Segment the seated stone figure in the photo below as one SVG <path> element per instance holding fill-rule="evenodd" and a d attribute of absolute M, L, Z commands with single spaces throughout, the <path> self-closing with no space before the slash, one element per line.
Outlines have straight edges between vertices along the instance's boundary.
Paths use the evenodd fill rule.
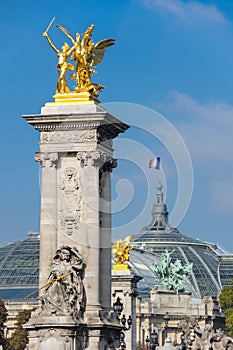
<path fill-rule="evenodd" d="M 61 246 L 56 252 L 53 260 L 53 264 L 50 273 L 44 292 L 40 298 L 41 308 L 41 312 L 61 314 L 69 314 L 76 318 L 82 317 L 84 313 L 86 304 L 86 295 L 83 283 L 85 265 L 81 256 L 75 247 L 72 248 L 68 246 Z"/>

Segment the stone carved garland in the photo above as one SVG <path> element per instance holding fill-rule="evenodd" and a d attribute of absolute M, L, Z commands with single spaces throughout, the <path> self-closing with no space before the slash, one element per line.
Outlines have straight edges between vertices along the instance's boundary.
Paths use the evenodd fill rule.
<path fill-rule="evenodd" d="M 77 320 L 83 317 L 86 306 L 86 295 L 83 281 L 85 268 L 86 266 L 81 255 L 76 247 L 62 246 L 56 251 L 48 280 L 48 282 L 40 299 L 40 308 L 38 314 L 43 314 L 47 315 L 51 314 L 64 315 L 69 315 L 73 317 L 73 319 Z"/>
<path fill-rule="evenodd" d="M 81 212 L 81 203 L 80 182 L 77 176 L 77 170 L 73 167 L 68 167 L 64 170 L 61 182 L 60 190 L 61 194 L 59 216 L 59 222 L 62 229 L 67 235 L 71 236 L 75 230 L 79 228 Z"/>
<path fill-rule="evenodd" d="M 42 132 L 41 137 L 41 141 L 44 142 L 64 142 L 71 143 L 78 142 L 91 141 L 95 141 L 96 139 L 96 130 L 77 130 L 73 131 L 67 131 L 47 132 Z"/>

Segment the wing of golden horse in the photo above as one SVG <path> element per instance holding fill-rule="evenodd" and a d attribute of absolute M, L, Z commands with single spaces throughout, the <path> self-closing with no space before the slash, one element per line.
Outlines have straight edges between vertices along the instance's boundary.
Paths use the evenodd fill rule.
<path fill-rule="evenodd" d="M 102 60 L 103 59 L 106 48 L 111 46 L 115 44 L 115 39 L 111 38 L 109 38 L 100 41 L 93 46 L 92 50 L 91 54 L 92 53 L 93 66 L 95 66 L 99 64 Z"/>

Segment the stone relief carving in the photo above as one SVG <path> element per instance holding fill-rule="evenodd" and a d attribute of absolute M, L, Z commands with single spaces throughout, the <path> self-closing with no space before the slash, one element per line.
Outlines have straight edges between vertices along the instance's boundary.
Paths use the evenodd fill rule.
<path fill-rule="evenodd" d="M 76 228 L 76 230 L 79 228 L 81 212 L 81 199 L 80 182 L 77 175 L 77 170 L 73 167 L 67 167 L 64 171 L 62 178 L 60 187 L 61 195 L 59 215 L 59 221 L 60 225 L 67 235 L 71 236 Z"/>
<path fill-rule="evenodd" d="M 51 153 L 39 153 L 39 152 L 35 154 L 35 160 L 41 164 L 41 167 L 56 167 L 56 166 L 58 159 L 58 153 L 53 152 Z"/>
<path fill-rule="evenodd" d="M 218 329 L 214 330 L 210 324 L 205 325 L 204 329 L 200 329 L 197 318 L 192 317 L 186 317 L 185 319 L 180 321 L 177 325 L 177 328 L 181 330 L 183 334 L 182 335 L 182 339 L 185 346 L 187 350 L 223 350 L 232 349 L 233 345 L 233 339 L 225 334 L 224 330 Z"/>
<path fill-rule="evenodd" d="M 38 314 L 44 314 L 71 315 L 76 320 L 82 318 L 84 314 L 86 306 L 86 295 L 83 281 L 85 268 L 86 266 L 81 255 L 76 247 L 62 246 L 56 251 L 48 280 L 43 293 L 39 299 L 40 303 L 40 308 Z"/>
<path fill-rule="evenodd" d="M 70 337 L 74 336 L 73 335 L 73 332 L 68 331 L 67 329 L 64 335 L 64 331 L 62 331 L 58 329 L 52 328 L 48 328 L 50 329 L 46 329 L 40 330 L 38 331 L 39 335 L 40 346 L 40 350 L 51 348 L 59 350 L 70 350 L 71 348 L 71 341 Z"/>
<path fill-rule="evenodd" d="M 67 131 L 47 132 L 42 132 L 41 137 L 41 141 L 44 142 L 66 142 L 71 143 L 78 142 L 91 141 L 95 141 L 96 139 L 96 130 L 78 130 L 74 131 Z"/>

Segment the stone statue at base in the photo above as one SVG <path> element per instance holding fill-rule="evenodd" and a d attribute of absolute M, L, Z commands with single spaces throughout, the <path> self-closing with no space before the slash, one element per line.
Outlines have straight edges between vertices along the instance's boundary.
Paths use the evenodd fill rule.
<path fill-rule="evenodd" d="M 85 265 L 77 247 L 61 246 L 56 252 L 53 260 L 53 264 L 50 273 L 47 284 L 45 285 L 43 294 L 39 297 L 40 304 L 40 308 L 38 312 L 38 315 L 46 313 L 57 314 L 69 314 L 75 319 L 82 318 L 84 314 L 86 305 L 86 296 L 85 289 L 83 284 Z"/>
<path fill-rule="evenodd" d="M 178 323 L 177 327 L 182 330 L 183 335 L 183 339 L 186 349 L 195 350 L 227 350 L 227 349 L 231 350 L 233 347 L 233 339 L 227 336 L 224 331 L 220 329 L 214 330 L 210 324 L 206 324 L 203 330 L 199 327 L 198 320 L 192 317 L 187 317 Z"/>

